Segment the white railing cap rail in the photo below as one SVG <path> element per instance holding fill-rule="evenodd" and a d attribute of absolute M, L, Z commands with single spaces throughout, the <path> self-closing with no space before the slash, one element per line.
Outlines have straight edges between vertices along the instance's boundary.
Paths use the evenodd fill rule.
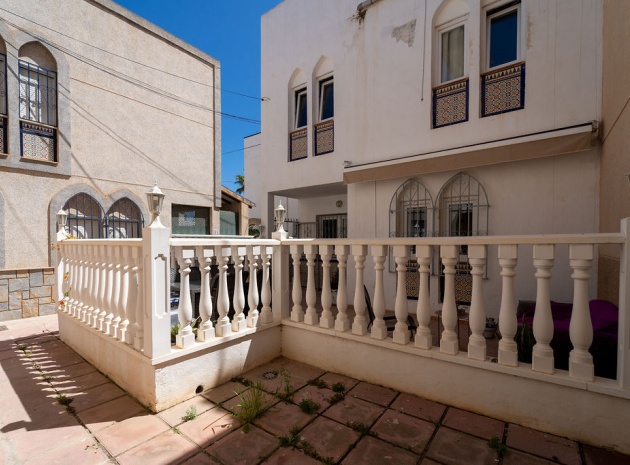
<path fill-rule="evenodd" d="M 625 244 L 626 240 L 625 235 L 618 233 L 594 233 L 592 234 L 558 234 L 524 235 L 484 236 L 427 237 L 372 238 L 342 239 L 290 239 L 282 241 L 282 245 L 298 244 L 303 245 L 311 244 L 322 245 L 442 245 L 509 245 L 574 244 Z"/>
<path fill-rule="evenodd" d="M 61 245 L 66 245 L 70 246 L 75 245 L 97 245 L 112 246 L 112 245 L 128 247 L 142 247 L 142 238 L 136 239 L 67 239 L 57 242 Z"/>
<path fill-rule="evenodd" d="M 189 237 L 172 237 L 170 240 L 171 247 L 184 247 L 199 246 L 216 247 L 239 246 L 246 246 L 250 245 L 255 246 L 275 246 L 280 245 L 280 241 L 271 239 L 252 239 L 248 238 L 240 239 L 212 238 L 202 236 L 197 238 Z"/>

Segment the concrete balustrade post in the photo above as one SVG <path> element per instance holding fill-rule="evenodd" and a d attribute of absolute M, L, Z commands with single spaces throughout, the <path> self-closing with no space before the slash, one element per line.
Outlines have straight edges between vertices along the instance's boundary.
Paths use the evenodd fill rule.
<path fill-rule="evenodd" d="M 375 284 L 373 304 L 373 310 L 375 318 L 371 328 L 371 338 L 375 339 L 382 340 L 387 338 L 387 328 L 384 320 L 385 312 L 384 287 L 383 274 L 385 260 L 387 253 L 387 246 L 376 245 L 371 247 L 371 254 L 374 262 L 375 278 Z"/>
<path fill-rule="evenodd" d="M 442 308 L 442 321 L 444 329 L 441 336 L 440 343 L 440 352 L 450 355 L 456 355 L 459 351 L 459 340 L 456 332 L 456 328 L 459 323 L 457 313 L 455 297 L 455 289 L 454 285 L 455 269 L 459 256 L 459 247 L 452 245 L 440 246 L 440 254 L 444 268 L 444 296 Z"/>
<path fill-rule="evenodd" d="M 176 338 L 176 346 L 183 349 L 194 346 L 195 338 L 191 325 L 193 318 L 193 305 L 190 290 L 190 280 L 191 266 L 194 265 L 195 251 L 194 247 L 179 247 L 176 251 L 176 257 L 180 270 L 180 292 L 178 310 L 178 319 L 180 326 Z"/>
<path fill-rule="evenodd" d="M 338 313 L 335 322 L 335 330 L 338 331 L 345 332 L 350 330 L 350 325 L 347 310 L 348 303 L 347 290 L 347 259 L 349 252 L 349 246 L 345 245 L 338 245 L 334 247 L 338 262 L 338 279 L 337 300 L 336 304 Z"/>
<path fill-rule="evenodd" d="M 290 288 L 289 284 L 290 280 L 289 276 L 290 258 L 289 247 L 281 245 L 276 245 L 273 247 L 272 286 L 272 299 L 273 305 L 272 309 L 273 317 L 275 321 L 290 317 Z"/>
<path fill-rule="evenodd" d="M 570 266 L 573 270 L 574 289 L 573 304 L 569 331 L 571 342 L 574 347 L 569 354 L 569 375 L 574 378 L 590 381 L 594 381 L 594 369 L 593 358 L 589 350 L 593 340 L 593 327 L 590 313 L 589 300 L 589 288 L 590 271 L 593 260 L 593 244 L 570 244 L 569 251 Z"/>
<path fill-rule="evenodd" d="M 260 246 L 250 246 L 248 249 L 248 259 L 250 267 L 248 297 L 248 303 L 249 309 L 247 319 L 247 327 L 257 327 L 259 324 L 259 313 L 258 308 L 259 298 L 257 280 L 258 258 L 260 254 Z"/>
<path fill-rule="evenodd" d="M 261 299 L 262 307 L 260 317 L 262 324 L 268 324 L 273 322 L 273 315 L 271 307 L 271 297 L 270 274 L 271 259 L 273 251 L 273 248 L 268 246 L 263 246 L 262 249 L 262 280 Z"/>
<path fill-rule="evenodd" d="M 322 261 L 322 290 L 321 294 L 322 314 L 320 320 L 320 327 L 325 328 L 332 328 L 335 323 L 331 309 L 332 305 L 331 280 L 330 274 L 331 260 L 333 252 L 333 245 L 322 245 L 319 247 L 319 251 Z"/>
<path fill-rule="evenodd" d="M 404 345 L 408 344 L 410 340 L 410 331 L 408 327 L 407 318 L 408 314 L 406 288 L 406 274 L 408 265 L 409 249 L 408 245 L 402 246 L 398 245 L 393 247 L 393 253 L 395 258 L 397 275 L 397 281 L 395 305 L 396 324 L 393 335 L 393 342 Z"/>
<path fill-rule="evenodd" d="M 293 272 L 292 295 L 293 305 L 291 313 L 291 321 L 300 322 L 304 321 L 304 313 L 302 305 L 302 295 L 300 269 L 300 263 L 302 252 L 302 246 L 293 244 L 290 247 L 290 251 L 293 262 Z"/>
<path fill-rule="evenodd" d="M 243 262 L 246 255 L 246 247 L 232 246 L 232 251 L 231 251 L 234 263 L 235 276 L 234 295 L 233 299 L 234 315 L 232 322 L 232 331 L 236 332 L 244 330 L 247 328 L 247 322 L 243 313 L 245 306 L 245 299 L 243 279 Z"/>
<path fill-rule="evenodd" d="M 211 295 L 211 269 L 212 259 L 214 255 L 214 249 L 206 247 L 200 246 L 196 250 L 196 254 L 198 258 L 201 274 L 201 285 L 199 311 L 201 322 L 197 332 L 197 339 L 201 342 L 211 341 L 215 336 L 215 330 L 211 320 L 210 320 L 213 309 Z"/>
<path fill-rule="evenodd" d="M 319 319 L 316 308 L 315 272 L 315 261 L 318 250 L 318 246 L 309 244 L 304 246 L 304 251 L 307 261 L 307 278 L 306 301 L 307 307 L 304 322 L 309 325 L 319 325 Z"/>
<path fill-rule="evenodd" d="M 483 299 L 483 293 L 482 282 L 486 263 L 487 249 L 485 245 L 468 245 L 468 254 L 469 262 L 472 268 L 471 272 L 472 278 L 472 289 L 471 304 L 469 316 L 469 323 L 471 334 L 469 338 L 468 351 L 468 358 L 476 360 L 485 360 L 487 351 L 485 338 L 483 334 L 486 322 L 486 316 Z"/>
<path fill-rule="evenodd" d="M 417 309 L 418 328 L 415 338 L 415 347 L 427 350 L 432 349 L 432 336 L 430 328 L 431 316 L 429 292 L 429 277 L 432 252 L 432 246 L 420 245 L 416 247 L 416 255 L 418 262 L 418 271 L 420 275 L 420 282 Z"/>
<path fill-rule="evenodd" d="M 517 245 L 499 245 L 498 250 L 499 263 L 501 267 L 502 285 L 501 303 L 499 317 L 499 329 L 502 337 L 499 342 L 498 355 L 498 363 L 507 366 L 518 366 L 518 354 L 517 345 L 515 339 L 517 328 L 516 304 L 514 290 L 514 278 L 516 275 L 515 268 L 517 264 L 518 250 Z"/>
<path fill-rule="evenodd" d="M 554 360 L 553 351 L 550 345 L 553 335 L 554 329 L 550 301 L 550 285 L 551 271 L 554 261 L 554 245 L 534 245 L 533 251 L 537 282 L 537 291 L 535 312 L 533 322 L 533 332 L 536 343 L 533 348 L 532 355 L 532 370 L 550 374 L 554 372 Z"/>
<path fill-rule="evenodd" d="M 367 326 L 368 322 L 366 316 L 366 305 L 364 287 L 364 271 L 367 252 L 367 245 L 352 245 L 352 252 L 355 262 L 355 271 L 356 277 L 355 286 L 354 301 L 355 317 L 352 326 L 352 333 L 358 335 L 362 336 L 367 334 Z"/>

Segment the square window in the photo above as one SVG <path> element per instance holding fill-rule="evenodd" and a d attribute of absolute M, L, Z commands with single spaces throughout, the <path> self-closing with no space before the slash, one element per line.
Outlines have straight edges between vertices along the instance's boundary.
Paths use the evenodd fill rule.
<path fill-rule="evenodd" d="M 173 234 L 200 235 L 210 235 L 210 211 L 207 207 L 202 207 L 182 205 L 178 205 L 172 204 L 172 211 L 171 228 Z"/>
<path fill-rule="evenodd" d="M 464 51 L 465 43 L 465 25 L 461 25 L 441 33 L 440 37 L 441 57 L 441 67 L 440 82 L 443 83 L 457 79 L 464 76 L 465 60 L 465 55 Z"/>
<path fill-rule="evenodd" d="M 295 125 L 295 129 L 301 128 L 307 126 L 307 93 L 306 88 L 296 90 L 295 95 L 295 112 L 294 117 Z"/>
<path fill-rule="evenodd" d="M 330 78 L 320 82 L 320 122 L 334 117 L 334 82 L 332 78 Z"/>
<path fill-rule="evenodd" d="M 514 5 L 488 14 L 488 42 L 487 46 L 488 62 L 488 68 L 490 69 L 519 60 L 519 5 Z"/>

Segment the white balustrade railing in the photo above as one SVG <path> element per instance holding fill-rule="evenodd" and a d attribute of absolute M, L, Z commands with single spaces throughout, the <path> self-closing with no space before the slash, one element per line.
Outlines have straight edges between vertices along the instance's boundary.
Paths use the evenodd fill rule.
<path fill-rule="evenodd" d="M 483 335 L 489 308 L 497 309 L 501 339 L 498 344 L 498 366 L 524 367 L 543 374 L 555 373 L 553 349 L 554 324 L 550 301 L 555 273 L 564 272 L 573 288 L 573 304 L 570 325 L 570 340 L 573 347 L 568 362 L 570 378 L 588 381 L 594 380 L 594 362 L 589 350 L 593 340 L 593 326 L 589 309 L 589 292 L 596 244 L 618 244 L 622 249 L 619 332 L 619 383 L 626 389 L 630 388 L 630 366 L 626 353 L 629 318 L 625 313 L 627 248 L 625 234 L 472 237 L 452 238 L 331 239 L 259 240 L 249 239 L 171 238 L 166 229 L 158 235 L 136 240 L 67 240 L 60 243 L 59 277 L 57 293 L 61 296 L 69 289 L 62 311 L 92 329 L 153 358 L 255 331 L 280 321 L 331 331 L 331 335 L 347 333 L 351 338 L 391 342 L 392 348 L 407 346 L 419 352 L 435 351 L 445 361 L 452 356 L 480 362 L 487 361 L 487 341 Z M 536 291 L 531 365 L 518 362 L 517 342 L 516 285 L 524 273 L 517 273 L 517 265 L 525 260 L 532 271 L 528 277 Z M 466 249 L 472 285 L 468 322 L 470 331 L 467 352 L 460 354 L 458 305 L 455 296 L 455 277 L 463 245 Z M 173 347 L 170 341 L 169 269 L 178 267 L 180 276 L 177 320 L 180 325 Z M 410 304 L 406 285 L 411 255 L 417 266 L 417 303 Z M 430 298 L 430 277 L 440 275 L 443 299 Z M 441 333 L 435 341 L 430 327 L 437 304 L 440 311 Z M 415 308 L 417 327 L 412 341 L 408 318 Z M 366 305 L 365 289 L 374 296 L 372 316 Z M 395 274 L 385 273 L 387 259 L 396 263 Z M 337 289 L 331 287 L 333 262 L 337 268 Z M 568 260 L 561 260 L 560 246 L 569 248 Z M 489 307 L 487 293 L 501 302 Z M 316 278 L 316 269 L 321 262 L 321 286 Z M 388 312 L 394 313 L 395 325 L 388 325 Z M 198 278 L 191 279 L 192 268 L 199 268 Z M 288 279 L 291 266 L 294 273 L 291 286 Z M 488 282 L 492 282 L 496 292 L 488 292 Z M 306 279 L 302 281 L 302 266 L 306 267 Z M 531 249 L 531 257 L 522 258 Z"/>

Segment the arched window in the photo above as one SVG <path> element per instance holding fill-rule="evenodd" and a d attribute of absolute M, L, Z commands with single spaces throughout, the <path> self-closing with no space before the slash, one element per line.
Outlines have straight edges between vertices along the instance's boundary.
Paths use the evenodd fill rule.
<path fill-rule="evenodd" d="M 139 207 L 132 201 L 125 197 L 116 201 L 111 207 L 107 213 L 106 218 L 106 228 L 108 238 L 138 238 L 142 237 L 142 228 L 144 225 L 142 214 Z"/>
<path fill-rule="evenodd" d="M 0 153 L 8 153 L 7 140 L 7 130 L 8 124 L 7 120 L 8 112 L 7 91 L 6 74 L 7 69 L 6 66 L 6 47 L 2 38 L 0 36 Z"/>
<path fill-rule="evenodd" d="M 87 194 L 83 193 L 79 193 L 69 199 L 62 209 L 68 213 L 67 226 L 69 233 L 79 239 L 92 239 L 104 237 L 104 213 L 102 207 L 94 198 Z"/>

